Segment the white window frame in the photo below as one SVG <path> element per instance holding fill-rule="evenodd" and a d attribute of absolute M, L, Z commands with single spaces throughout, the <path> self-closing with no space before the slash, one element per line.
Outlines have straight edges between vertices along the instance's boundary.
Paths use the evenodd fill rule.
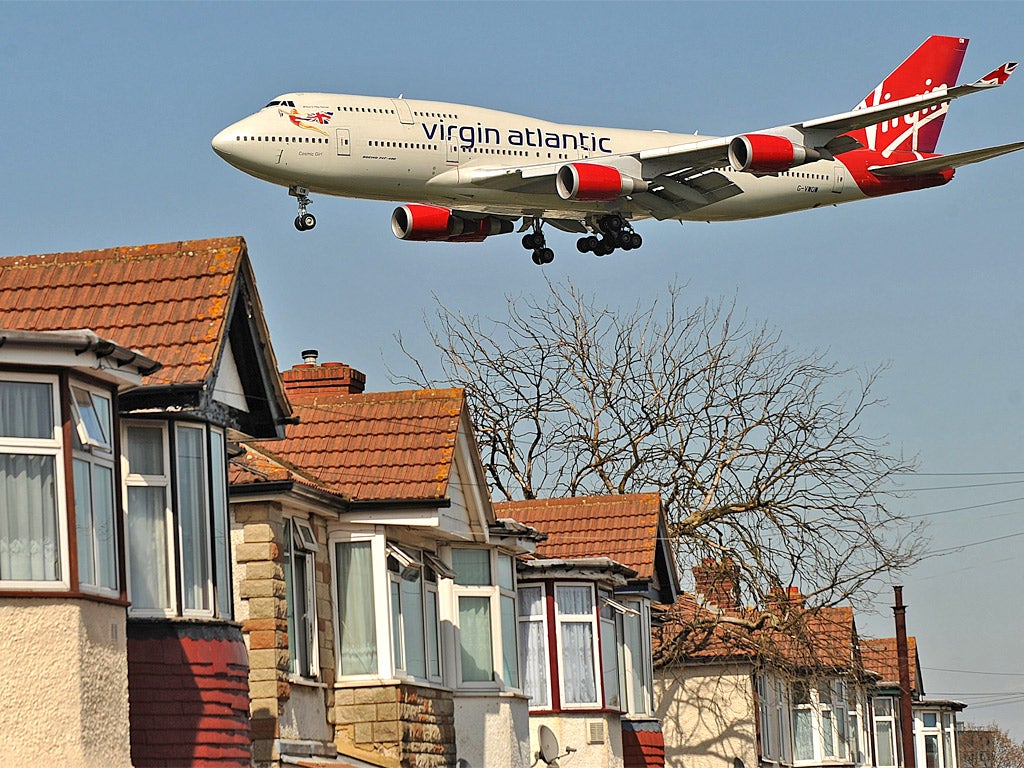
<path fill-rule="evenodd" d="M 936 737 L 937 757 L 935 768 L 956 768 L 954 721 L 948 711 L 937 709 L 914 710 L 914 719 L 915 748 L 918 759 L 917 764 L 921 768 L 929 768 L 927 760 L 926 737 L 931 736 Z M 934 726 L 925 725 L 924 719 L 926 715 L 933 715 L 936 721 Z"/>
<path fill-rule="evenodd" d="M 522 683 L 528 660 L 524 654 L 529 653 L 529 648 L 523 643 L 524 637 L 518 630 L 525 624 L 538 623 L 542 626 L 542 646 L 540 650 L 544 667 L 545 675 L 544 699 L 535 703 L 531 697 L 529 706 L 531 710 L 549 710 L 552 706 L 552 678 L 550 668 L 549 628 L 547 612 L 547 591 L 543 582 L 528 582 L 518 584 L 517 595 L 517 635 L 519 642 L 517 649 L 520 655 L 520 672 L 521 688 L 526 692 L 525 687 Z M 540 595 L 541 611 L 539 615 L 522 615 L 519 609 L 522 602 L 519 598 L 519 592 L 528 589 L 539 589 Z"/>
<path fill-rule="evenodd" d="M 871 702 L 872 742 L 875 746 L 875 752 L 872 763 L 880 768 L 894 768 L 900 764 L 900 741 L 898 727 L 898 703 L 895 697 L 889 696 L 875 696 Z M 883 764 L 878 761 L 878 745 L 879 741 L 878 732 L 878 725 L 881 722 L 889 723 L 890 735 L 889 743 L 893 757 L 893 762 Z M 876 703 L 887 702 L 889 709 L 889 714 L 878 714 L 875 707 Z"/>
<path fill-rule="evenodd" d="M 603 680 L 601 672 L 602 668 L 599 641 L 599 604 L 595 585 L 591 582 L 556 582 L 554 585 L 555 619 L 560 699 L 558 703 L 560 710 L 599 709 L 603 708 Z M 591 656 L 595 679 L 595 701 L 566 703 L 565 667 L 569 659 L 564 651 L 562 624 L 567 623 L 586 623 L 591 623 Z M 592 594 L 592 609 L 589 616 L 582 614 L 560 614 L 558 607 L 558 589 L 567 587 L 577 588 L 589 587 Z"/>
<path fill-rule="evenodd" d="M 206 568 L 205 583 L 201 586 L 208 608 L 194 607 L 188 608 L 184 592 L 185 586 L 183 581 L 178 585 L 182 591 L 181 613 L 185 617 L 213 618 L 216 608 L 213 586 L 214 558 L 212 543 L 213 534 L 210 495 L 211 478 L 208 433 L 209 424 L 194 422 L 174 422 L 174 453 L 177 506 L 177 525 L 179 536 L 179 572 L 183 577 L 186 570 L 184 539 L 182 532 L 183 513 L 182 496 L 182 485 L 183 475 L 179 460 L 181 444 L 180 436 L 183 432 L 192 431 L 199 433 L 202 454 L 200 464 L 200 476 L 202 484 L 201 504 L 198 520 L 205 525 L 205 534 L 202 538 L 203 555 L 205 555 Z"/>
<path fill-rule="evenodd" d="M 498 549 L 468 546 L 451 548 L 453 565 L 455 550 L 461 549 L 487 552 L 489 567 L 489 585 L 461 585 L 454 578 L 452 584 L 453 606 L 453 623 L 455 627 L 455 674 L 457 687 L 475 690 L 487 689 L 519 690 L 519 680 L 509 681 L 504 679 L 504 638 L 501 605 L 502 598 L 511 599 L 513 608 L 512 620 L 516 625 L 512 627 L 511 636 L 514 642 L 517 634 L 517 607 L 515 588 L 515 564 L 511 555 Z M 491 646 L 491 679 L 486 681 L 465 680 L 463 676 L 461 652 L 460 602 L 461 597 L 489 599 Z M 499 556 L 509 558 L 512 579 L 511 588 L 499 584 Z M 514 650 L 518 677 L 519 675 L 518 642 Z"/>
<path fill-rule="evenodd" d="M 328 538 L 331 573 L 331 589 L 334 612 L 332 623 L 334 628 L 334 644 L 336 656 L 336 676 L 338 680 L 357 681 L 392 679 L 395 674 L 392 657 L 389 588 L 384 535 L 373 530 L 347 530 L 332 532 Z M 374 624 L 377 667 L 376 672 L 343 675 L 341 655 L 342 644 L 339 609 L 342 604 L 338 590 L 336 544 L 369 542 L 371 554 L 371 578 L 373 586 Z"/>
<path fill-rule="evenodd" d="M 296 635 L 302 631 L 306 639 L 307 654 L 306 665 L 309 671 L 299 668 L 300 659 L 296 648 L 289 645 L 290 667 L 291 676 L 300 680 L 320 680 L 319 640 L 316 591 L 316 558 L 318 547 L 313 531 L 307 522 L 298 518 L 284 518 L 287 531 L 288 580 L 290 593 L 294 596 L 296 585 L 294 574 L 299 566 L 304 570 L 305 584 L 304 597 L 306 608 L 306 617 L 297 616 L 295 600 L 290 601 L 286 608 L 289 633 Z M 300 534 L 303 528 L 307 529 Z"/>
<path fill-rule="evenodd" d="M 138 607 L 133 604 L 129 607 L 129 614 L 139 617 L 174 617 L 178 615 L 178 573 L 175 554 L 175 536 L 171 489 L 171 464 L 173 460 L 169 448 L 169 423 L 165 421 L 121 420 L 123 495 L 125 546 L 128 566 L 126 570 L 129 600 L 132 596 L 132 582 L 130 550 L 129 487 L 162 488 L 164 501 L 164 522 L 165 538 L 168 548 L 166 553 L 167 563 L 166 579 L 170 588 L 170 605 L 165 608 Z M 161 437 L 161 454 L 164 473 L 157 475 L 131 474 L 128 456 L 128 432 L 131 427 L 159 430 Z"/>
<path fill-rule="evenodd" d="M 118 533 L 118 500 L 117 475 L 113 450 L 114 410 L 114 400 L 110 391 L 73 379 L 70 383 L 70 396 L 73 426 L 81 444 L 77 447 L 72 439 L 72 463 L 81 462 L 88 466 L 91 510 L 88 534 L 91 538 L 89 545 L 94 582 L 87 582 L 82 579 L 82 543 L 80 539 L 83 532 L 79 529 L 80 512 L 76 504 L 75 517 L 79 559 L 78 566 L 79 589 L 83 592 L 117 599 L 120 595 L 120 551 Z M 100 547 L 97 537 L 95 494 L 96 466 L 109 471 L 110 481 L 109 493 L 111 506 L 110 515 L 114 576 L 114 586 L 106 586 L 98 583 L 99 560 L 98 555 Z M 78 402 L 78 392 L 86 395 L 98 420 L 99 414 L 94 403 L 97 398 L 106 402 L 107 424 L 96 422 L 100 430 L 105 432 L 101 439 L 92 434 Z M 79 490 L 72 470 L 73 490 L 76 500 Z"/>
<path fill-rule="evenodd" d="M 619 604 L 626 610 L 620 611 L 622 630 L 621 644 L 622 648 L 620 666 L 622 676 L 624 680 L 623 693 L 625 706 L 622 710 L 633 716 L 651 716 L 654 712 L 653 689 L 653 653 L 651 643 L 651 622 L 649 601 L 638 598 L 627 598 L 620 595 L 619 601 L 611 601 L 612 607 Z M 638 638 L 641 647 L 635 650 L 627 641 L 624 623 L 630 619 L 626 617 L 635 617 L 639 622 Z M 636 701 L 642 695 L 645 707 L 639 710 L 634 706 Z M 639 671 L 639 678 L 640 691 L 636 689 L 637 678 L 630 671 Z"/>
<path fill-rule="evenodd" d="M 70 568 L 65 469 L 63 437 L 63 422 L 60 401 L 61 386 L 59 377 L 52 375 L 38 375 L 4 372 L 0 376 L 3 381 L 42 384 L 50 384 L 52 423 L 52 432 L 50 438 L 17 438 L 0 436 L 0 453 L 18 455 L 48 456 L 53 458 L 54 468 L 56 531 L 57 562 L 60 570 L 58 579 L 45 581 L 0 579 L 0 590 L 21 590 L 47 592 L 70 590 Z"/>
<path fill-rule="evenodd" d="M 440 562 L 437 557 L 423 550 L 389 540 L 385 544 L 385 568 L 388 574 L 388 616 L 392 634 L 391 643 L 392 664 L 395 674 L 415 680 L 438 684 L 442 682 L 443 668 L 440 635 L 440 602 L 436 580 L 441 577 L 431 563 Z M 406 609 L 403 583 L 410 580 L 405 577 L 415 571 L 418 583 L 420 622 L 419 633 L 422 644 L 424 670 L 422 675 L 408 669 L 408 658 L 407 635 L 416 630 L 405 624 L 409 613 Z M 435 620 L 430 627 L 429 600 L 432 594 L 436 611 Z M 437 659 L 431 657 L 428 635 L 434 639 Z M 386 562 L 389 556 L 397 561 L 398 571 L 392 571 Z M 436 579 L 431 583 L 426 579 L 428 567 L 434 574 Z M 393 588 L 397 586 L 398 594 L 397 615 Z M 437 662 L 437 673 L 430 671 L 433 660 Z M 442 564 L 448 573 L 452 570 Z"/>

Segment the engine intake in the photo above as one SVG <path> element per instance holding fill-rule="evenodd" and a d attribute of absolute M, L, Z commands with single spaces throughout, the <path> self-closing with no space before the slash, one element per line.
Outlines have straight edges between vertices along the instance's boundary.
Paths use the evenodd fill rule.
<path fill-rule="evenodd" d="M 589 202 L 611 202 L 622 196 L 638 191 L 646 191 L 648 187 L 647 182 L 627 175 L 615 168 L 606 165 L 583 163 L 572 163 L 561 167 L 556 176 L 557 192 L 562 199 Z"/>
<path fill-rule="evenodd" d="M 409 204 L 395 209 L 391 218 L 392 231 L 398 239 L 416 241 L 479 242 L 490 236 L 512 232 L 514 227 L 511 221 L 489 216 L 477 220 L 454 215 L 449 209 L 426 205 Z"/>
<path fill-rule="evenodd" d="M 731 140 L 728 150 L 729 163 L 739 171 L 755 173 L 777 173 L 786 171 L 793 167 L 821 159 L 821 154 L 817 150 L 801 145 L 793 143 L 790 139 L 780 136 L 761 134 L 749 134 L 735 137 Z"/>

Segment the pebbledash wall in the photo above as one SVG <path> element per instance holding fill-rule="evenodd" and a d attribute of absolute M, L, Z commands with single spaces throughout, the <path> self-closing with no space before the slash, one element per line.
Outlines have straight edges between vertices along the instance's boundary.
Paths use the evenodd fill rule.
<path fill-rule="evenodd" d="M 60 766 L 64 768 L 130 768 L 125 621 L 125 608 L 86 600 L 63 600 L 42 597 L 34 598 L 0 599 L 0 659 L 18 661 L 4 665 L 0 683 L 4 731 L 0 738 L 0 766 Z"/>

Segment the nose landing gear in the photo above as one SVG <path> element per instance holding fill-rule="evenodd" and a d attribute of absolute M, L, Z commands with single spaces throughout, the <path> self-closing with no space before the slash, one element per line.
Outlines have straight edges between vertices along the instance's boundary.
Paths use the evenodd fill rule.
<path fill-rule="evenodd" d="M 316 224 L 316 219 L 312 214 L 308 213 L 306 209 L 312 202 L 308 196 L 308 189 L 296 186 L 289 187 L 289 195 L 297 198 L 298 204 L 298 214 L 294 221 L 295 228 L 300 231 L 305 231 L 313 229 Z"/>

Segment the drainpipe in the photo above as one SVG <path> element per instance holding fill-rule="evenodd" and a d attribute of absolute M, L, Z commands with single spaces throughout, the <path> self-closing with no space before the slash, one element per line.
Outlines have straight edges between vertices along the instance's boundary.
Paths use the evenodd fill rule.
<path fill-rule="evenodd" d="M 913 726 L 910 667 L 906 623 L 906 607 L 903 603 L 902 594 L 902 586 L 894 586 L 895 599 L 894 614 L 895 618 L 900 694 L 900 729 L 904 768 L 916 768 Z"/>

